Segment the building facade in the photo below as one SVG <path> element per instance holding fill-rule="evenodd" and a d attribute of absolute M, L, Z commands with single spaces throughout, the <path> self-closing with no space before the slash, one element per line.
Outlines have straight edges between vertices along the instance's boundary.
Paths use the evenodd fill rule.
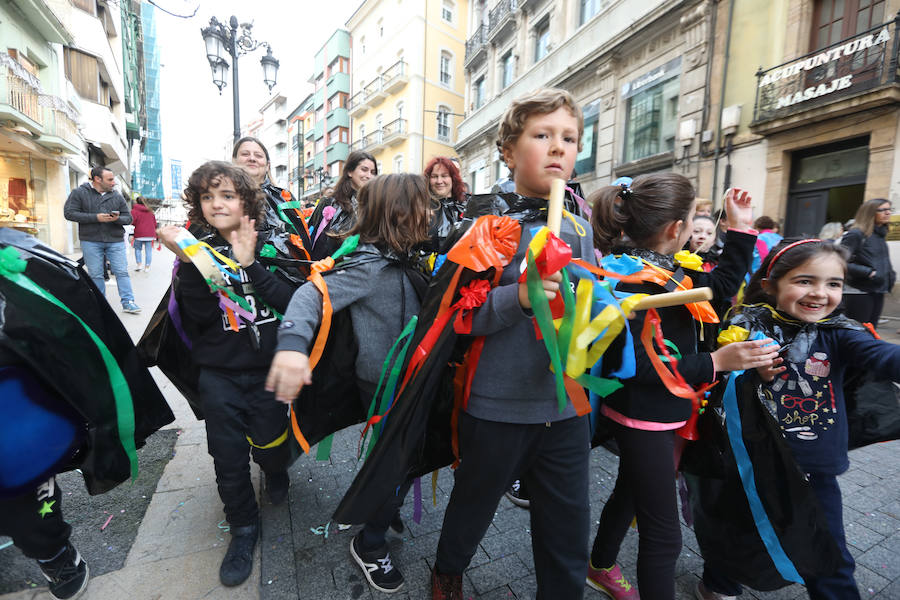
<path fill-rule="evenodd" d="M 79 130 L 81 101 L 65 74 L 64 45 L 72 43 L 75 33 L 47 3 L 39 1 L 0 4 L 0 38 L 3 42 L 0 52 L 0 226 L 26 231 L 59 250 L 67 250 L 68 226 L 62 215 L 62 205 L 77 174 L 87 167 L 84 140 Z"/>
<path fill-rule="evenodd" d="M 288 116 L 289 110 L 286 96 L 276 91 L 259 110 L 258 126 L 252 129 L 250 134 L 256 137 L 262 141 L 269 153 L 270 164 L 269 175 L 272 183 L 279 187 L 287 188 L 289 183 L 288 163 L 289 159 L 288 142 Z"/>
<path fill-rule="evenodd" d="M 160 111 L 160 51 L 157 41 L 155 7 L 147 2 L 141 2 L 141 12 L 140 16 L 142 37 L 141 44 L 142 48 L 143 86 L 145 93 L 144 109 L 145 119 L 144 134 L 135 177 L 135 192 L 147 198 L 161 200 L 166 197 L 166 190 L 164 185 Z"/>
<path fill-rule="evenodd" d="M 314 146 L 314 139 L 309 145 L 309 154 L 307 155 L 306 133 L 307 122 L 311 128 L 314 116 L 313 105 L 313 95 L 309 94 L 288 114 L 288 136 L 290 141 L 288 156 L 288 169 L 290 176 L 290 190 L 296 199 L 302 198 L 306 190 L 305 164 L 308 158 L 311 162 Z"/>
<path fill-rule="evenodd" d="M 683 174 L 701 187 L 713 121 L 708 101 L 713 27 L 712 2 L 664 0 L 477 0 L 472 7 L 465 57 L 466 117 L 460 125 L 456 148 L 461 158 L 464 177 L 473 192 L 485 192 L 508 174 L 495 143 L 499 121 L 512 99 L 541 87 L 555 86 L 570 90 L 583 110 L 586 123 L 582 149 L 575 164 L 576 177 L 588 192 L 621 176 L 672 170 Z"/>
<path fill-rule="evenodd" d="M 469 2 L 465 0 L 365 0 L 347 22 L 353 41 L 352 80 L 353 93 L 349 102 L 352 136 L 351 150 L 364 150 L 373 154 L 381 172 L 390 173 L 410 171 L 421 173 L 427 161 L 436 156 L 455 156 L 456 129 L 464 107 L 464 78 L 463 61 Z"/>

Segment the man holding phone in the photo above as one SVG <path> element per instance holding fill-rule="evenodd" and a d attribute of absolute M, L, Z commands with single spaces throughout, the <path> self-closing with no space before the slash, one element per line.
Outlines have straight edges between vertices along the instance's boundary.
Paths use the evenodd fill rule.
<path fill-rule="evenodd" d="M 124 239 L 124 226 L 133 222 L 130 210 L 123 196 L 115 188 L 115 177 L 112 171 L 104 167 L 95 167 L 90 171 L 91 180 L 72 190 L 64 206 L 64 215 L 67 220 L 78 223 L 84 262 L 89 275 L 105 296 L 104 263 L 108 260 L 117 285 L 124 313 L 138 314 L 142 309 L 135 303 L 127 266 L 127 254 Z"/>

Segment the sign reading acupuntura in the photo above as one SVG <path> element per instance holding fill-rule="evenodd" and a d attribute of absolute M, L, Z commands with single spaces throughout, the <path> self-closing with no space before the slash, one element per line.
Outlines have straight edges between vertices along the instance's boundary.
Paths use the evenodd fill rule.
<path fill-rule="evenodd" d="M 876 68 L 880 74 L 882 57 L 886 56 L 891 35 L 888 25 L 878 31 L 874 30 L 816 53 L 759 74 L 758 89 L 758 101 L 756 118 L 765 117 L 767 113 L 783 109 L 851 88 L 854 84 L 854 77 L 871 83 Z M 822 79 L 828 76 L 832 78 L 798 90 L 808 79 L 819 79 L 815 73 L 822 73 Z M 809 76 L 803 75 L 811 71 Z"/>

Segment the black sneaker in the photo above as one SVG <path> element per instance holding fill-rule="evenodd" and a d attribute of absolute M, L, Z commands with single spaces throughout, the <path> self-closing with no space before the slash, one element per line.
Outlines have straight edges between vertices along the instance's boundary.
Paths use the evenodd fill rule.
<path fill-rule="evenodd" d="M 230 527 L 232 538 L 220 568 L 220 580 L 222 584 L 228 587 L 236 586 L 244 582 L 249 576 L 252 570 L 253 562 L 253 555 L 259 532 L 257 524 L 239 527 Z"/>
<path fill-rule="evenodd" d="M 366 552 L 358 549 L 358 535 L 351 539 L 350 554 L 362 570 L 364 575 L 372 587 L 384 593 L 393 593 L 398 591 L 402 588 L 404 581 L 403 577 L 397 568 L 393 566 L 387 543 L 375 550 Z"/>
<path fill-rule="evenodd" d="M 89 570 L 86 563 L 71 543 L 67 543 L 65 548 L 61 554 L 50 562 L 37 562 L 49 583 L 49 590 L 52 597 L 58 600 L 74 599 L 81 595 L 88 585 L 89 575 Z"/>
<path fill-rule="evenodd" d="M 266 473 L 266 489 L 271 504 L 276 506 L 281 504 L 287 499 L 290 484 L 290 480 L 287 471 L 270 474 Z"/>
<path fill-rule="evenodd" d="M 520 480 L 515 480 L 505 495 L 513 504 L 522 508 L 530 509 L 530 500 L 525 491 L 521 485 Z"/>

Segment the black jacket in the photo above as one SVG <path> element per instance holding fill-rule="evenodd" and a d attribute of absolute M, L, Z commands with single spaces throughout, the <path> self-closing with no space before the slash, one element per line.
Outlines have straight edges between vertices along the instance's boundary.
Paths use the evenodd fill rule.
<path fill-rule="evenodd" d="M 877 226 L 867 238 L 860 229 L 854 228 L 847 232 L 841 240 L 841 244 L 850 250 L 851 256 L 848 266 L 848 285 L 856 290 L 867 293 L 889 293 L 896 280 L 896 274 L 893 270 L 886 240 L 887 226 Z M 873 278 L 869 276 L 872 271 L 877 272 Z M 855 291 L 845 289 L 845 293 L 852 293 Z"/>
<path fill-rule="evenodd" d="M 64 218 L 79 223 L 79 237 L 82 241 L 105 242 L 111 242 L 124 241 L 124 225 L 132 224 L 132 218 L 129 207 L 121 193 L 115 190 L 101 194 L 94 188 L 90 182 L 85 182 L 71 192 L 64 206 Z M 119 216 L 117 220 L 112 222 L 100 222 L 96 219 L 98 214 L 111 212 L 119 211 Z"/>

